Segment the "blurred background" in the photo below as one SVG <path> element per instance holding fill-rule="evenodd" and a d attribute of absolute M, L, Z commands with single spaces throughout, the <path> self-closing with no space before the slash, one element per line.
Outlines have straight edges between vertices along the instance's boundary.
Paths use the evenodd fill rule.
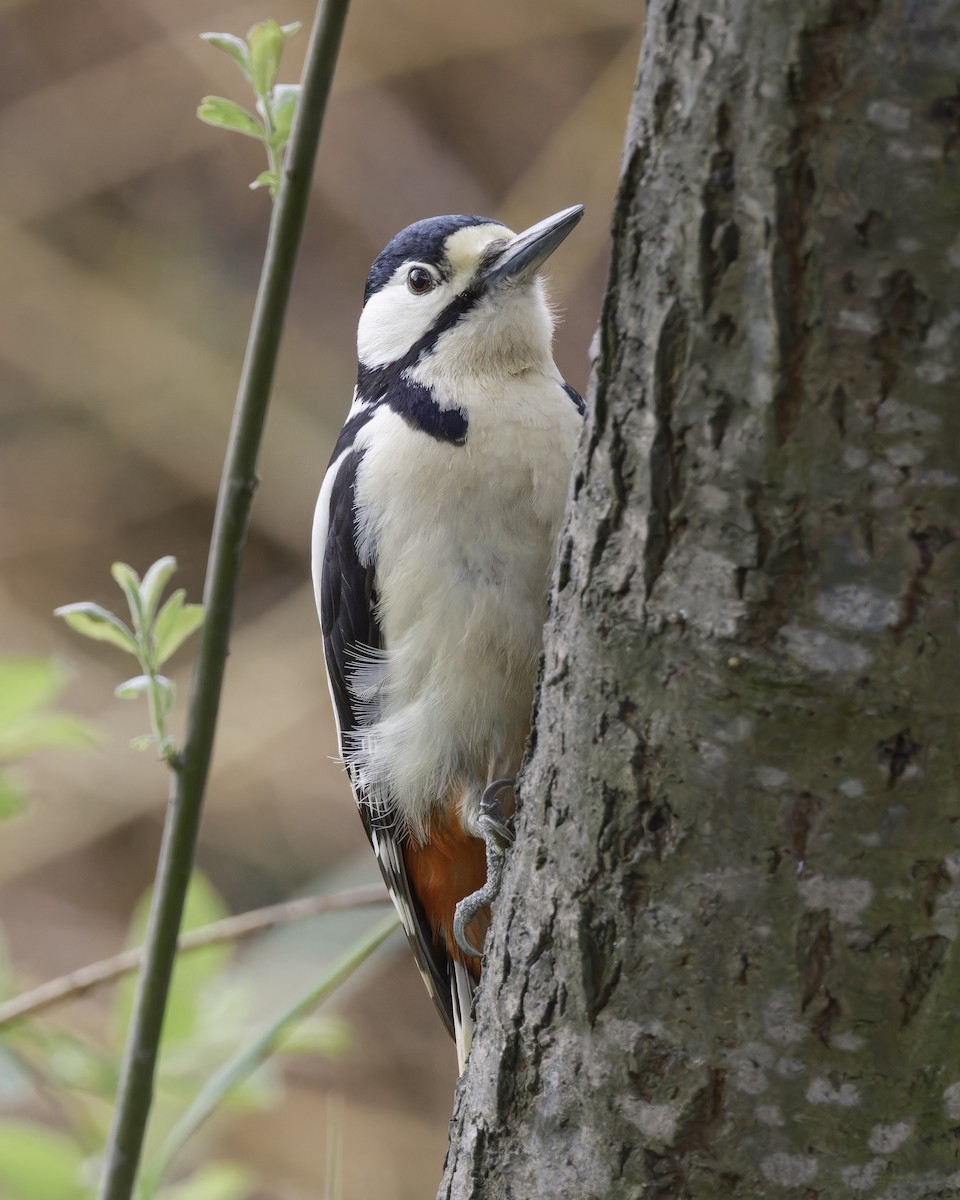
<path fill-rule="evenodd" d="M 19 767 L 31 804 L 0 826 L 0 918 L 17 987 L 56 976 L 122 948 L 134 906 L 152 878 L 166 794 L 165 770 L 127 743 L 147 727 L 140 706 L 113 699 L 113 686 L 132 672 L 119 650 L 78 638 L 51 615 L 55 606 L 82 599 L 120 607 L 108 567 L 119 558 L 141 571 L 162 554 L 175 554 L 189 599 L 200 599 L 215 496 L 269 216 L 269 196 L 246 186 L 265 166 L 258 143 L 197 122 L 196 103 L 209 92 L 252 105 L 233 63 L 197 38 L 207 29 L 243 34 L 255 20 L 312 21 L 308 0 L 0 0 L 0 267 L 0 655 L 52 656 L 70 671 L 61 707 L 85 716 L 101 734 L 93 751 L 41 754 Z M 231 912 L 377 879 L 377 873 L 339 768 L 309 576 L 309 534 L 315 497 L 353 387 L 355 327 L 368 265 L 387 239 L 412 220 L 449 211 L 493 215 L 518 230 L 573 202 L 586 204 L 586 217 L 551 265 L 552 295 L 562 311 L 556 358 L 566 378 L 583 392 L 605 282 L 610 215 L 639 46 L 642 5 L 633 0 L 495 0 L 471 5 L 442 0 L 357 0 L 351 13 L 320 150 L 311 208 L 266 436 L 199 857 L 200 866 Z M 331 1143 L 340 1146 L 345 1200 L 403 1200 L 432 1196 L 439 1180 L 455 1081 L 455 1056 L 404 946 L 395 937 L 332 1008 L 350 1021 L 350 1046 L 338 1055 L 294 1058 L 285 1065 L 283 1094 L 269 1109 L 218 1116 L 202 1149 L 251 1167 L 251 1196 L 281 1200 L 322 1196 Z M 383 914 L 377 911 L 286 928 L 238 951 L 230 971 L 248 981 L 256 1016 L 268 1016 L 311 983 L 323 961 Z M 53 1019 L 92 1038 L 105 1037 L 113 1000 L 108 988 L 59 1010 Z M 27 1089 L 0 1091 L 5 1111 L 56 1124 L 53 1111 Z M 288 44 L 280 80 L 298 79 L 307 29 Z M 180 734 L 193 642 L 172 663 L 182 696 L 174 731 Z"/>

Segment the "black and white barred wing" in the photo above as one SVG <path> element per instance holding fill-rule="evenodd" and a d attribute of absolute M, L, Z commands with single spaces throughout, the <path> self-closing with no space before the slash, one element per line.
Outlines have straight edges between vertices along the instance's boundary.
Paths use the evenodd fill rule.
<path fill-rule="evenodd" d="M 358 668 L 384 649 L 376 608 L 376 566 L 361 563 L 356 544 L 355 484 L 362 453 L 341 435 L 320 493 L 313 529 L 314 582 L 322 632 L 328 681 L 337 721 L 341 757 L 361 742 L 365 723 L 370 720 L 371 699 L 359 697 L 354 681 Z M 469 1006 L 469 994 L 456 1001 L 451 993 L 452 967 L 445 954 L 435 946 L 428 920 L 410 887 L 399 837 L 390 813 L 382 811 L 366 793 L 356 769 L 349 769 L 351 784 L 363 823 L 426 986 L 450 1034 L 456 1037 L 454 1007 Z"/>

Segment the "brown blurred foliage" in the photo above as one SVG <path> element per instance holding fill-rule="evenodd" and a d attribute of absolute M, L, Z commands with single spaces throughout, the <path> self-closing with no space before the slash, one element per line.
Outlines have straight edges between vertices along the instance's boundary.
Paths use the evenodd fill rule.
<path fill-rule="evenodd" d="M 105 740 L 92 754 L 49 754 L 28 765 L 33 801 L 27 814 L 0 827 L 0 910 L 14 965 L 23 982 L 53 976 L 120 947 L 132 904 L 151 879 L 166 791 L 163 768 L 126 744 L 146 727 L 142 711 L 112 698 L 112 687 L 130 672 L 118 651 L 76 637 L 50 615 L 56 605 L 85 598 L 118 607 L 108 564 L 119 558 L 142 570 L 162 553 L 176 554 L 189 598 L 199 600 L 216 489 L 268 219 L 268 197 L 245 187 L 264 167 L 256 143 L 201 125 L 193 114 L 202 95 L 216 92 L 249 104 L 233 64 L 197 38 L 205 29 L 243 33 L 257 19 L 312 21 L 306 0 L 269 5 L 231 0 L 1 0 L 0 5 L 0 137 L 3 288 L 0 294 L 0 654 L 56 655 L 74 672 L 65 705 L 95 721 Z M 353 385 L 355 325 L 368 263 L 393 233 L 413 219 L 450 211 L 492 215 L 519 229 L 572 202 L 585 202 L 588 215 L 551 266 L 554 295 L 564 314 L 556 357 L 568 380 L 583 391 L 606 272 L 609 221 L 627 107 L 636 68 L 642 6 L 625 0 L 491 0 L 477 5 L 448 0 L 356 1 L 320 150 L 312 204 L 267 432 L 200 854 L 201 865 L 234 910 L 374 877 L 375 869 L 338 767 L 309 576 L 309 532 L 314 499 Z M 454 1055 L 406 952 L 398 945 L 350 996 L 355 1050 L 339 1063 L 303 1060 L 280 1110 L 222 1124 L 221 1149 L 253 1164 L 264 1181 L 262 1195 L 288 1200 L 319 1195 L 328 1093 L 344 1096 L 345 1200 L 403 1200 L 432 1195 L 440 1172 L 455 1073 Z M 311 937 L 291 933 L 242 961 L 257 977 L 266 1013 L 311 978 Z M 105 1001 L 98 996 L 66 1009 L 64 1019 L 95 1030 Z M 306 39 L 303 32 L 288 48 L 281 79 L 296 80 Z M 173 663 L 182 698 L 189 685 L 190 643 Z"/>

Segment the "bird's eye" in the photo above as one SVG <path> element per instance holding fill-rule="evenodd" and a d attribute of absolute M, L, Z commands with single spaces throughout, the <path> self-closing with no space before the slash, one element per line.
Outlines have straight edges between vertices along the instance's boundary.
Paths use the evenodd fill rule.
<path fill-rule="evenodd" d="M 435 285 L 434 278 L 428 270 L 422 267 L 412 267 L 408 273 L 407 278 L 407 286 L 410 292 L 416 295 L 423 295 L 432 290 Z"/>

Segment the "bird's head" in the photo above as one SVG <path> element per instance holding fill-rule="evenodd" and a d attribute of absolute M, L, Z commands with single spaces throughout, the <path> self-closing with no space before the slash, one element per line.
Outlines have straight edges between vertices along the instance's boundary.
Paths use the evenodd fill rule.
<path fill-rule="evenodd" d="M 491 219 L 461 215 L 436 217 L 417 222 L 400 232 L 377 257 L 368 276 L 358 331 L 358 349 L 361 371 L 395 368 L 435 384 L 464 371 L 516 373 L 551 362 L 552 319 L 538 273 L 542 265 L 580 220 L 584 208 L 574 205 L 517 234 Z"/>

